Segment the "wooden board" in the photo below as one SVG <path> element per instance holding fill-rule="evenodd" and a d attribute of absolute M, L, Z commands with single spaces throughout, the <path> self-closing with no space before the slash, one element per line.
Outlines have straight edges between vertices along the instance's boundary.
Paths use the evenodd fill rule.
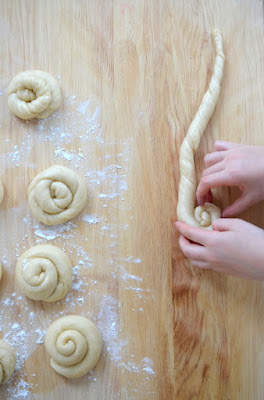
<path fill-rule="evenodd" d="M 264 398 L 263 371 L 264 292 L 262 284 L 194 270 L 180 252 L 172 223 L 176 218 L 177 191 L 179 181 L 178 158 L 180 145 L 210 80 L 215 55 L 210 33 L 217 26 L 223 33 L 226 62 L 222 90 L 217 108 L 207 129 L 196 158 L 198 176 L 203 170 L 203 155 L 212 149 L 214 140 L 221 139 L 250 144 L 264 145 L 264 74 L 263 3 L 257 0 L 188 1 L 182 0 L 73 1 L 67 0 L 13 0 L 9 2 L 0 0 L 0 167 L 3 174 L 5 197 L 0 209 L 0 257 L 4 266 L 4 275 L 0 287 L 0 335 L 14 345 L 18 356 L 17 370 L 12 380 L 0 389 L 0 399 L 112 399 L 243 400 Z M 102 357 L 93 372 L 78 380 L 66 380 L 51 369 L 42 339 L 49 324 L 58 317 L 66 314 L 79 314 L 91 318 L 101 331 L 104 343 Z M 37 173 L 54 164 L 66 165 L 84 177 L 89 191 L 89 201 L 81 216 L 60 227 L 45 227 L 33 218 L 27 203 L 26 188 Z M 66 299 L 52 304 L 32 301 L 24 297 L 14 284 L 15 261 L 23 251 L 37 243 L 52 243 L 64 249 L 72 260 L 74 267 L 74 279 L 72 288 Z M 59 111 L 46 120 L 24 122 L 9 114 L 6 89 L 11 78 L 21 70 L 40 69 L 51 73 L 58 78 L 63 92 L 63 103 Z M 264 228 L 263 205 L 258 205 L 243 215 L 248 220 Z M 220 204 L 225 207 L 235 197 L 233 191 L 218 191 Z"/>

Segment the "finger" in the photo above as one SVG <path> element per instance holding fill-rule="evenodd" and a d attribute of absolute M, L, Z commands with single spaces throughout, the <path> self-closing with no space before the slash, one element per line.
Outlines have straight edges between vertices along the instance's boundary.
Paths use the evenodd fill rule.
<path fill-rule="evenodd" d="M 222 213 L 222 217 L 232 217 L 237 215 L 241 213 L 250 207 L 254 204 L 254 201 L 251 196 L 247 193 L 246 194 L 242 194 L 242 196 L 238 199 L 231 205 L 224 209 Z"/>
<path fill-rule="evenodd" d="M 217 151 L 223 151 L 231 149 L 240 145 L 235 143 L 224 141 L 216 141 L 214 145 L 214 149 Z"/>
<path fill-rule="evenodd" d="M 205 247 L 198 244 L 192 243 L 188 239 L 181 235 L 179 239 L 179 244 L 182 251 L 187 258 L 189 258 L 204 261 L 206 258 L 206 254 L 207 252 Z"/>
<path fill-rule="evenodd" d="M 221 232 L 228 231 L 236 231 L 241 229 L 241 225 L 246 221 L 239 220 L 241 219 L 231 218 L 222 218 L 215 220 L 212 224 L 212 226 L 213 230 Z"/>
<path fill-rule="evenodd" d="M 209 191 L 205 197 L 205 202 L 209 203 L 213 203 L 213 195 L 210 189 Z"/>
<path fill-rule="evenodd" d="M 218 152 L 214 152 L 207 154 L 204 158 L 204 163 L 206 168 L 208 168 L 213 165 L 223 160 L 226 155 L 226 151 L 220 151 Z"/>
<path fill-rule="evenodd" d="M 209 175 L 202 178 L 197 188 L 196 195 L 196 197 L 199 205 L 200 204 L 203 198 L 207 194 L 210 189 L 215 188 L 222 186 L 226 186 L 231 185 L 233 184 L 232 179 L 232 178 L 229 174 L 224 171 Z"/>
<path fill-rule="evenodd" d="M 203 173 L 203 176 L 207 176 L 212 174 L 215 173 L 222 171 L 225 167 L 224 162 L 223 160 L 205 169 Z"/>
<path fill-rule="evenodd" d="M 208 269 L 209 267 L 208 262 L 199 260 L 192 259 L 190 260 L 192 265 L 195 267 L 202 269 Z"/>
<path fill-rule="evenodd" d="M 210 237 L 210 232 L 203 229 L 190 226 L 182 222 L 177 221 L 175 225 L 178 232 L 186 238 L 187 238 L 192 241 L 199 244 L 204 245 L 207 243 L 208 237 Z"/>

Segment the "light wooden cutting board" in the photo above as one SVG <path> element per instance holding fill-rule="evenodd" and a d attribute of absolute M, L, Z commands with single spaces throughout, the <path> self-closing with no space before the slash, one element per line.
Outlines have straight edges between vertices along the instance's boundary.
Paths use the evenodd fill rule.
<path fill-rule="evenodd" d="M 263 378 L 264 360 L 264 293 L 262 284 L 221 276 L 215 273 L 193 270 L 180 252 L 172 223 L 176 218 L 177 191 L 179 181 L 178 158 L 180 145 L 210 80 L 215 54 L 210 32 L 217 26 L 223 33 L 226 62 L 220 100 L 202 141 L 196 160 L 198 176 L 202 173 L 204 155 L 211 150 L 216 139 L 259 145 L 264 144 L 264 66 L 263 3 L 257 0 L 188 1 L 184 0 L 129 0 L 125 1 L 17 0 L 0 0 L 0 164 L 5 192 L 4 201 L 0 208 L 0 257 L 4 266 L 4 275 L 0 287 L 0 333 L 15 347 L 18 357 L 17 370 L 11 381 L 0 389 L 0 399 L 55 400 L 65 399 L 180 400 L 262 400 L 264 396 Z M 46 329 L 53 320 L 66 314 L 78 314 L 86 316 L 96 323 L 102 334 L 104 345 L 100 361 L 91 374 L 76 380 L 66 380 L 51 369 L 43 344 Z M 60 227 L 45 227 L 33 218 L 27 203 L 27 186 L 37 173 L 54 164 L 68 166 L 84 177 L 89 193 L 89 200 L 85 209 L 79 217 Z M 64 249 L 74 264 L 74 279 L 71 291 L 64 300 L 51 304 L 27 300 L 14 284 L 14 271 L 16 260 L 23 251 L 37 243 L 52 243 Z M 9 114 L 6 89 L 11 78 L 21 70 L 38 69 L 51 72 L 59 81 L 64 95 L 61 109 L 46 120 L 24 122 Z M 263 205 L 258 205 L 243 216 L 248 220 L 264 228 Z M 235 193 L 223 190 L 218 192 L 219 203 L 224 206 L 231 202 Z"/>

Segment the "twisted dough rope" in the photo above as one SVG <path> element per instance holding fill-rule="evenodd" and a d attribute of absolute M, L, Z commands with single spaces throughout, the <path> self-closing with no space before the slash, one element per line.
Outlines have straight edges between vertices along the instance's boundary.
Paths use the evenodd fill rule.
<path fill-rule="evenodd" d="M 14 350 L 8 343 L 3 340 L 0 340 L 0 385 L 1 385 L 8 381 L 12 375 L 15 369 L 16 359 L 16 355 Z"/>
<path fill-rule="evenodd" d="M 25 71 L 20 73 L 13 78 L 9 84 L 7 91 L 8 97 L 8 105 L 13 114 L 25 120 L 35 118 L 45 118 L 49 116 L 60 106 L 61 100 L 61 92 L 58 83 L 53 76 L 46 72 L 37 70 Z"/>
<path fill-rule="evenodd" d="M 48 225 L 54 225 L 63 223 L 77 216 L 85 206 L 87 198 L 87 193 L 84 181 L 73 171 L 62 166 L 53 166 L 43 171 L 34 178 L 28 188 L 28 199 L 33 215 L 41 222 Z"/>
<path fill-rule="evenodd" d="M 219 97 L 221 85 L 220 87 L 223 74 L 224 60 L 225 59 L 222 48 L 222 36 L 216 28 L 213 33 L 215 42 L 216 52 L 216 56 L 213 74 L 208 89 L 203 98 L 200 106 L 191 124 L 184 140 L 181 146 L 179 163 L 180 165 L 180 175 L 181 175 L 179 187 L 177 211 L 178 220 L 190 225 L 207 229 L 212 229 L 211 225 L 214 220 L 221 217 L 221 210 L 216 206 L 210 203 L 206 203 L 202 206 L 195 207 L 196 173 L 195 174 L 194 154 L 198 147 L 204 131 L 213 113 Z"/>
<path fill-rule="evenodd" d="M 53 322 L 48 329 L 45 338 L 45 348 L 51 358 L 50 363 L 52 368 L 58 373 L 68 378 L 75 378 L 83 376 L 91 370 L 96 364 L 100 356 L 102 347 L 102 341 L 100 333 L 94 324 L 89 320 L 81 316 L 72 315 L 60 318 Z"/>
<path fill-rule="evenodd" d="M 19 287 L 27 297 L 36 300 L 43 300 L 47 302 L 54 302 L 64 297 L 68 292 L 70 288 L 72 280 L 72 265 L 70 260 L 66 254 L 60 249 L 52 245 L 37 245 L 24 252 L 17 262 L 15 274 L 16 281 Z"/>

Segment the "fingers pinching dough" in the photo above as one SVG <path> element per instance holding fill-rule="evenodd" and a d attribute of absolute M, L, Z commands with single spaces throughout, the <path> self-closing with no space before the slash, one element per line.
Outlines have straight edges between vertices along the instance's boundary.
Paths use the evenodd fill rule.
<path fill-rule="evenodd" d="M 28 189 L 28 199 L 33 215 L 41 222 L 48 225 L 54 225 L 63 223 L 73 218 L 79 214 L 85 206 L 87 199 L 87 191 L 83 179 L 73 171 L 63 166 L 52 166 L 39 174 L 33 179 Z"/>
<path fill-rule="evenodd" d="M 3 384 L 9 380 L 13 373 L 15 369 L 16 361 L 16 355 L 14 349 L 8 343 L 3 340 L 0 340 L 0 385 Z"/>
<path fill-rule="evenodd" d="M 13 78 L 9 84 L 7 91 L 8 97 L 8 104 L 12 113 L 18 117 L 25 120 L 35 118 L 45 118 L 49 116 L 60 106 L 61 100 L 61 92 L 57 81 L 53 76 L 46 72 L 37 70 L 25 71 L 20 73 Z"/>
<path fill-rule="evenodd" d="M 52 245 L 37 245 L 24 252 L 17 262 L 15 274 L 16 281 L 19 287 L 27 297 L 36 300 L 43 300 L 49 302 L 57 301 L 65 296 L 68 292 L 70 288 L 72 280 L 72 265 L 70 260 L 66 254 L 60 249 Z"/>
<path fill-rule="evenodd" d="M 88 319 L 82 316 L 70 315 L 58 319 L 51 324 L 47 331 L 45 339 L 45 344 L 46 350 L 51 358 L 50 363 L 52 368 L 58 373 L 68 378 L 76 378 L 84 375 L 94 368 L 100 356 L 102 347 L 102 341 L 100 333 L 94 324 Z"/>

